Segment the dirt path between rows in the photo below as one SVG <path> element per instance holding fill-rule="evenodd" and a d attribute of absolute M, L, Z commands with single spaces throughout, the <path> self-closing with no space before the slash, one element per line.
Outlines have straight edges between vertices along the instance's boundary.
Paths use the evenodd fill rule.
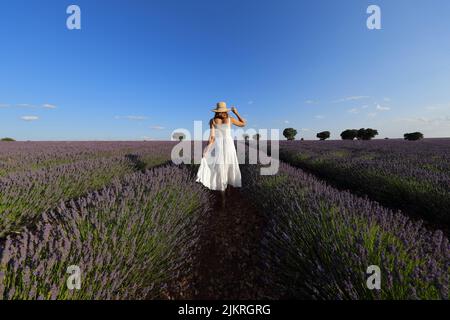
<path fill-rule="evenodd" d="M 235 299 L 260 299 L 265 297 L 264 280 L 259 268 L 261 261 L 259 261 L 259 254 L 261 242 L 261 234 L 264 224 L 262 216 L 245 198 L 239 189 L 228 187 L 224 202 L 219 192 L 213 192 L 213 210 L 205 221 L 193 276 L 193 299 L 203 299 L 207 300 L 222 299 L 226 300 Z"/>

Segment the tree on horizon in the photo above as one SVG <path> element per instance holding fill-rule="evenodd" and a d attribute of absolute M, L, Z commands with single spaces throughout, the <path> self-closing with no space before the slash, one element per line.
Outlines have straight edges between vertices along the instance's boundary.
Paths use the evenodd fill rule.
<path fill-rule="evenodd" d="M 325 131 L 317 133 L 316 137 L 320 139 L 322 141 L 326 140 L 326 139 L 330 138 L 330 132 L 328 131 Z"/>
<path fill-rule="evenodd" d="M 177 132 L 173 134 L 173 139 L 179 140 L 180 142 L 184 140 L 185 139 L 185 135 L 182 133 Z"/>
<path fill-rule="evenodd" d="M 404 138 L 405 140 L 414 141 L 420 140 L 424 138 L 424 137 L 423 133 L 419 132 L 414 132 L 412 133 L 406 133 L 404 134 Z"/>
<path fill-rule="evenodd" d="M 358 130 L 354 129 L 346 129 L 348 130 L 344 130 L 340 135 L 343 141 L 344 140 L 354 140 L 358 135 Z"/>
<path fill-rule="evenodd" d="M 17 140 L 14 139 L 9 137 L 5 137 L 5 138 L 0 139 L 0 141 L 7 142 L 13 142 Z"/>
<path fill-rule="evenodd" d="M 283 136 L 287 138 L 286 139 L 290 141 L 295 140 L 295 136 L 297 135 L 297 131 L 293 128 L 285 128 L 283 132 Z"/>
<path fill-rule="evenodd" d="M 380 133 L 375 129 L 367 128 L 368 129 L 362 128 L 357 131 L 357 136 L 358 140 L 370 140 Z"/>

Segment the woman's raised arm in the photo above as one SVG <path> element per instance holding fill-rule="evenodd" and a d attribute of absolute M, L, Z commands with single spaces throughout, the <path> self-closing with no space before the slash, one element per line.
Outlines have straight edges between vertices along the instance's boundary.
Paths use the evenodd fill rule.
<path fill-rule="evenodd" d="M 231 116 L 231 122 L 235 125 L 239 127 L 244 127 L 246 124 L 246 120 L 240 116 L 236 108 L 234 107 L 232 107 L 232 111 L 236 116 L 239 119 L 232 118 Z"/>

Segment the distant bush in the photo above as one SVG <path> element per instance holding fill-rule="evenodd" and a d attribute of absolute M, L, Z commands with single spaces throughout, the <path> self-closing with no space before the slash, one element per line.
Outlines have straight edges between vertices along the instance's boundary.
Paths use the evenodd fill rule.
<path fill-rule="evenodd" d="M 365 129 L 366 128 L 362 128 L 357 131 L 357 136 L 358 140 L 370 140 L 376 136 L 377 134 L 378 136 L 378 131 L 374 129 L 369 128 Z"/>
<path fill-rule="evenodd" d="M 5 138 L 0 139 L 0 141 L 11 142 L 15 141 L 15 139 L 9 137 L 5 137 Z"/>
<path fill-rule="evenodd" d="M 404 134 L 404 138 L 405 140 L 414 141 L 420 140 L 424 138 L 424 135 L 420 132 L 415 132 L 411 133 L 406 133 Z"/>
<path fill-rule="evenodd" d="M 175 132 L 172 137 L 174 137 L 172 138 L 176 140 L 183 141 L 185 139 L 185 135 L 184 134 L 179 132 Z"/>
<path fill-rule="evenodd" d="M 297 131 L 295 129 L 291 128 L 285 128 L 283 132 L 283 136 L 286 137 L 287 140 L 295 140 L 295 135 L 296 137 Z"/>
<path fill-rule="evenodd" d="M 343 140 L 354 140 L 358 135 L 358 130 L 354 129 L 348 129 L 344 131 L 343 131 L 340 135 Z"/>
<path fill-rule="evenodd" d="M 328 131 L 322 131 L 324 132 L 317 133 L 316 137 L 317 135 L 317 139 L 318 138 L 323 141 L 324 140 L 328 139 L 329 137 L 330 139 L 330 132 Z"/>

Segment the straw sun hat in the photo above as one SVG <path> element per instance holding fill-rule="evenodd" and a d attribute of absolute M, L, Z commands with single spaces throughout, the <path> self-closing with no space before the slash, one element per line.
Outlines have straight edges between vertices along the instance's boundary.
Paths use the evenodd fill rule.
<path fill-rule="evenodd" d="M 216 108 L 211 111 L 216 112 L 228 112 L 232 110 L 230 109 L 228 109 L 226 103 L 224 102 L 219 102 L 216 104 Z"/>

